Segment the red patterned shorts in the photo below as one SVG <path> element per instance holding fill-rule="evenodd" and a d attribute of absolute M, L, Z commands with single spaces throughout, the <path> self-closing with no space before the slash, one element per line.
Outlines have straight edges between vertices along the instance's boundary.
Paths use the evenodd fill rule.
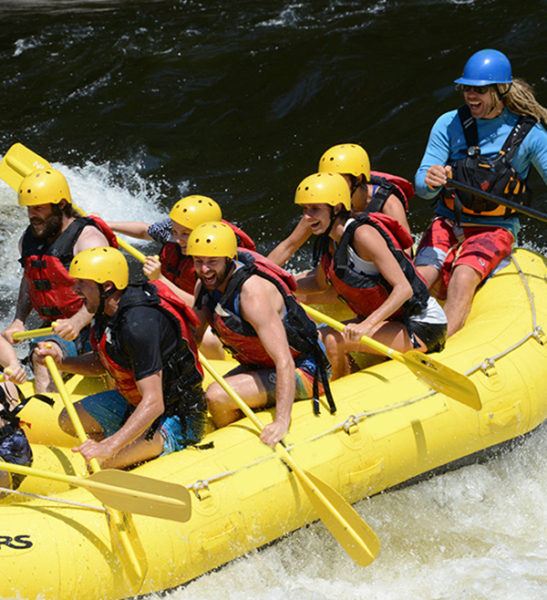
<path fill-rule="evenodd" d="M 459 265 L 466 265 L 471 267 L 479 273 L 482 281 L 495 269 L 504 258 L 510 255 L 514 241 L 512 233 L 508 230 L 500 227 L 458 226 L 445 217 L 437 217 L 424 235 L 420 243 L 415 260 L 415 266 L 431 265 L 440 270 L 439 281 L 440 285 L 436 295 L 441 300 L 446 298 L 446 291 L 454 268 Z"/>

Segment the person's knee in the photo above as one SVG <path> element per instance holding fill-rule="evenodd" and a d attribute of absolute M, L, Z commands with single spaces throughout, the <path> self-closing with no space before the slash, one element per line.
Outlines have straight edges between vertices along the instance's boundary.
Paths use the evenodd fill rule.
<path fill-rule="evenodd" d="M 217 383 L 211 383 L 208 387 L 205 393 L 205 397 L 208 408 L 212 415 L 217 412 L 223 408 L 226 403 L 227 398 L 225 393 L 221 386 Z"/>
<path fill-rule="evenodd" d="M 456 296 L 463 297 L 472 296 L 480 283 L 482 278 L 481 274 L 471 267 L 464 265 L 459 265 L 454 271 L 449 283 L 447 296 L 452 297 Z"/>

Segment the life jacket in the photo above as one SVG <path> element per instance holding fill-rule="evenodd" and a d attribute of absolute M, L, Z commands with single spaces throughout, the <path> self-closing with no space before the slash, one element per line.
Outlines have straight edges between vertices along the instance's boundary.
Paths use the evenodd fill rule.
<path fill-rule="evenodd" d="M 209 324 L 224 346 L 239 363 L 256 368 L 270 368 L 275 366 L 252 325 L 242 318 L 238 307 L 241 287 L 252 275 L 257 275 L 273 283 L 281 294 L 285 304 L 285 313 L 282 319 L 291 354 L 295 360 L 300 356 L 313 355 L 316 361 L 316 370 L 314 380 L 314 413 L 319 414 L 318 387 L 320 377 L 332 414 L 336 410 L 328 382 L 328 361 L 319 341 L 316 325 L 307 315 L 292 293 L 297 286 L 294 276 L 258 253 L 248 250 L 238 252 L 238 260 L 241 264 L 232 275 L 222 296 L 216 291 L 209 291 L 202 288 L 196 300 L 196 307 L 206 306 L 211 316 L 211 320 Z"/>
<path fill-rule="evenodd" d="M 392 287 L 381 274 L 366 274 L 354 270 L 348 261 L 348 246 L 353 247 L 353 240 L 356 229 L 363 225 L 370 225 L 382 236 L 412 287 L 413 295 L 390 319 L 395 319 L 420 313 L 426 308 L 429 296 L 426 284 L 416 271 L 412 262 L 403 251 L 412 245 L 412 238 L 396 219 L 382 213 L 371 213 L 359 216 L 346 227 L 339 243 L 335 248 L 334 255 L 329 251 L 323 253 L 320 263 L 327 279 L 339 295 L 358 316 L 368 316 L 385 301 L 392 291 Z"/>
<path fill-rule="evenodd" d="M 414 196 L 414 188 L 412 183 L 403 177 L 376 171 L 372 171 L 369 182 L 373 185 L 378 186 L 373 195 L 369 204 L 367 205 L 366 212 L 382 212 L 384 206 L 390 195 L 394 195 L 401 203 L 407 214 L 409 207 L 408 201 Z"/>
<path fill-rule="evenodd" d="M 503 197 L 523 205 L 529 204 L 529 192 L 526 182 L 510 163 L 519 145 L 537 122 L 530 116 L 521 116 L 506 139 L 500 151 L 494 157 L 488 157 L 481 154 L 478 139 L 477 121 L 472 117 L 468 105 L 463 105 L 458 110 L 458 115 L 461 122 L 468 148 L 466 157 L 450 163 L 453 179 L 486 192 Z M 441 197 L 448 208 L 454 212 L 457 223 L 461 221 L 462 213 L 477 216 L 501 216 L 508 217 L 516 212 L 511 209 L 467 192 L 452 189 L 448 185 L 443 191 Z"/>
<path fill-rule="evenodd" d="M 5 423 L 0 429 L 0 441 L 9 435 L 14 431 L 20 428 L 20 420 L 18 414 L 26 405 L 31 399 L 37 399 L 53 407 L 55 403 L 51 398 L 43 394 L 34 394 L 28 397 L 25 397 L 18 386 L 15 386 L 18 394 L 19 402 L 16 406 L 10 409 L 7 401 L 5 389 L 0 385 L 0 419 Z"/>
<path fill-rule="evenodd" d="M 154 307 L 166 314 L 175 325 L 181 341 L 179 348 L 164 360 L 164 368 L 162 374 L 163 396 L 165 409 L 164 414 L 168 416 L 172 414 L 184 414 L 189 410 L 195 410 L 203 399 L 201 385 L 203 377 L 203 371 L 198 359 L 198 351 L 190 327 L 199 325 L 199 321 L 192 309 L 163 283 L 158 280 L 140 285 L 130 285 L 124 292 L 115 314 L 108 322 L 99 338 L 95 320 L 91 329 L 90 341 L 93 348 L 98 354 L 102 364 L 115 381 L 117 389 L 131 406 L 137 406 L 142 399 L 132 370 L 119 364 L 113 359 L 111 354 L 119 354 L 119 329 L 123 313 L 130 308 L 140 306 Z"/>
<path fill-rule="evenodd" d="M 58 318 L 69 318 L 81 308 L 83 300 L 73 292 L 74 279 L 68 275 L 68 270 L 71 262 L 74 257 L 74 247 L 83 229 L 90 225 L 94 226 L 103 233 L 112 247 L 118 247 L 116 236 L 103 220 L 97 217 L 76 217 L 60 235 L 50 244 L 36 239 L 32 234 L 31 227 L 28 227 L 23 235 L 21 257 L 19 261 L 23 267 L 32 306 L 44 321 L 50 322 Z"/>
<path fill-rule="evenodd" d="M 196 282 L 196 277 L 194 269 L 192 257 L 183 254 L 178 243 L 174 242 L 167 242 L 163 247 L 160 255 L 161 269 L 161 273 L 170 281 L 185 292 L 193 295 Z M 222 220 L 225 224 L 229 225 L 236 234 L 238 247 L 254 251 L 256 248 L 254 241 L 242 230 L 232 223 Z"/>

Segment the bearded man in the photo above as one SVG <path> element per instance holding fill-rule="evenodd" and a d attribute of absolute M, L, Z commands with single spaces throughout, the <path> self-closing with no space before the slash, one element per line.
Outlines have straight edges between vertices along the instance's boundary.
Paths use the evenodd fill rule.
<path fill-rule="evenodd" d="M 94 247 L 116 245 L 114 233 L 100 219 L 78 216 L 73 207 L 69 187 L 63 174 L 52 168 L 36 170 L 23 179 L 18 190 L 18 201 L 21 206 L 26 206 L 30 223 L 19 242 L 21 261 L 24 271 L 19 290 L 15 319 L 1 334 L 14 345 L 13 333 L 24 331 L 26 320 L 33 308 L 46 326 L 54 324 L 52 337 L 46 339 L 58 347 L 63 356 L 73 356 L 85 350 L 88 337 L 88 326 L 93 316 L 86 308 L 82 299 L 73 292 L 74 279 L 68 275 L 68 268 L 74 256 L 83 250 Z M 39 362 L 33 349 L 32 358 L 36 393 L 56 391 L 45 366 Z"/>

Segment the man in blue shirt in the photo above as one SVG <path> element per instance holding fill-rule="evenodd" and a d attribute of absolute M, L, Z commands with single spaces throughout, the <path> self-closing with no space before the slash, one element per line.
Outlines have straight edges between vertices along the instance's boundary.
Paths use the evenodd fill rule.
<path fill-rule="evenodd" d="M 427 200 L 439 195 L 433 222 L 420 243 L 415 262 L 418 270 L 440 299 L 447 298 L 444 307 L 448 321 L 448 337 L 463 327 L 470 310 L 475 289 L 511 252 L 520 227 L 517 213 L 492 202 L 486 202 L 479 197 L 444 188 L 448 177 L 520 203 L 526 202 L 526 179 L 532 164 L 547 184 L 547 110 L 537 102 L 531 88 L 526 82 L 513 78 L 509 59 L 499 51 L 489 49 L 477 52 L 466 63 L 462 77 L 454 81 L 463 92 L 465 106 L 442 115 L 433 126 L 425 153 L 415 179 L 417 195 Z"/>

